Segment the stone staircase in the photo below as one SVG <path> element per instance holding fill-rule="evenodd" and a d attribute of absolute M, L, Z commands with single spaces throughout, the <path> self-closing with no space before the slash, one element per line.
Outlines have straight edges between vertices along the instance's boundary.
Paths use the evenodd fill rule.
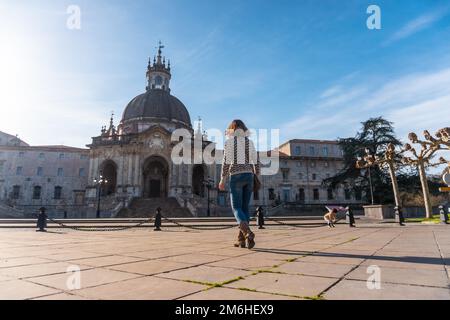
<path fill-rule="evenodd" d="M 23 218 L 27 217 L 25 213 L 24 212 L 9 205 L 3 202 L 0 202 L 0 218 Z"/>
<path fill-rule="evenodd" d="M 149 217 L 153 217 L 158 207 L 162 208 L 162 215 L 168 217 L 192 217 L 192 215 L 188 209 L 180 206 L 180 205 L 176 199 L 172 197 L 167 198 L 134 198 L 131 202 L 128 208 L 123 208 L 118 212 L 117 217 L 120 218 L 128 218 Z"/>

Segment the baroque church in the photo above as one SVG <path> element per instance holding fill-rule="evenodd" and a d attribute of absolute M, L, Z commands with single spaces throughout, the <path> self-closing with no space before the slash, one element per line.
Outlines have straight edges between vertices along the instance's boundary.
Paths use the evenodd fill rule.
<path fill-rule="evenodd" d="M 206 148 L 219 154 L 199 125 L 194 129 L 188 110 L 180 100 L 170 93 L 171 65 L 162 55 L 163 46 L 159 45 L 157 55 L 148 64 L 146 73 L 147 83 L 145 92 L 134 97 L 125 108 L 119 123 L 116 127 L 112 116 L 109 125 L 102 127 L 100 136 L 93 137 L 88 149 L 63 146 L 31 146 L 17 137 L 0 132 L 0 216 L 29 216 L 44 205 L 52 217 L 97 217 L 99 212 L 101 217 L 132 217 L 153 215 L 157 207 L 161 207 L 166 216 L 231 216 L 228 193 L 217 190 L 221 167 L 220 163 L 209 164 L 193 159 L 196 155 L 195 149 L 190 152 L 191 162 L 174 163 L 172 153 L 178 142 L 173 140 L 174 130 L 184 130 L 192 141 L 190 147 L 202 151 Z M 328 140 L 293 139 L 281 144 L 277 149 L 279 156 L 279 171 L 271 176 L 262 176 L 262 189 L 253 196 L 253 206 L 262 205 L 271 208 L 272 212 L 291 209 L 296 213 L 316 207 L 321 213 L 324 204 L 362 204 L 362 195 L 348 186 L 329 190 L 322 184 L 323 180 L 338 173 L 343 166 L 343 154 L 336 141 Z"/>
<path fill-rule="evenodd" d="M 207 178 L 211 179 L 210 183 L 216 185 L 217 169 L 216 165 L 194 164 L 174 164 L 171 157 L 172 149 L 176 143 L 170 140 L 175 129 L 186 129 L 193 139 L 200 139 L 203 148 L 211 143 L 200 130 L 194 131 L 188 110 L 180 100 L 171 94 L 170 84 L 171 78 L 170 62 L 163 57 L 160 44 L 156 58 L 149 61 L 146 74 L 147 80 L 146 91 L 132 99 L 125 108 L 119 125 L 115 128 L 112 117 L 109 128 L 103 126 L 101 135 L 93 138 L 90 146 L 90 167 L 88 181 L 95 181 L 100 175 L 107 181 L 102 188 L 116 206 L 114 210 L 121 214 L 133 214 L 130 209 L 150 211 L 159 207 L 176 212 L 196 215 L 199 204 L 193 205 L 196 197 L 204 198 Z M 86 194 L 87 202 L 94 203 L 97 196 L 97 185 L 88 185 Z"/>

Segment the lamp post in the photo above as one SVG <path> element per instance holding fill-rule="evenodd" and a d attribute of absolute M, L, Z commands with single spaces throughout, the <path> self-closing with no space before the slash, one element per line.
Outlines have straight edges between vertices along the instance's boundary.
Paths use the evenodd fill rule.
<path fill-rule="evenodd" d="M 210 217 L 210 190 L 213 186 L 214 180 L 209 177 L 207 179 L 203 181 L 204 186 L 206 186 L 207 190 L 207 217 Z"/>
<path fill-rule="evenodd" d="M 369 166 L 367 167 L 368 171 L 369 182 L 370 188 L 371 200 L 371 204 L 374 205 L 374 200 L 373 187 L 371 173 L 371 167 Z M 367 155 L 370 155 L 370 151 L 367 147 L 365 150 L 365 151 Z"/>
<path fill-rule="evenodd" d="M 97 189 L 97 203 L 96 218 L 100 218 L 100 205 L 101 191 L 101 187 L 109 182 L 108 181 L 107 179 L 106 179 L 100 174 L 99 178 L 95 178 L 93 181 L 94 185 L 96 185 Z"/>

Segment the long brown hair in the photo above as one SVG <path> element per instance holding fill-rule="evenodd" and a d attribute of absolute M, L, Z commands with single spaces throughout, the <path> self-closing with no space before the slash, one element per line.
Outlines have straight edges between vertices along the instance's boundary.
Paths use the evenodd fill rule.
<path fill-rule="evenodd" d="M 236 119 L 232 121 L 227 128 L 227 133 L 229 134 L 234 132 L 238 130 L 242 130 L 245 134 L 246 133 L 248 132 L 248 129 L 242 120 L 238 119 Z"/>

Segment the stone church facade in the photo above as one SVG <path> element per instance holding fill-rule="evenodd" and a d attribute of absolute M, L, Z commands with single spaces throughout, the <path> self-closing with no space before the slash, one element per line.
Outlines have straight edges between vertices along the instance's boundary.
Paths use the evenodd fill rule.
<path fill-rule="evenodd" d="M 170 93 L 171 67 L 162 55 L 160 46 L 156 57 L 149 61 L 146 74 L 147 84 L 145 92 L 132 99 L 126 107 L 116 128 L 112 116 L 108 126 L 102 127 L 101 134 L 93 138 L 87 149 L 58 146 L 31 147 L 16 137 L 4 134 L 0 143 L 0 216 L 2 206 L 8 205 L 21 210 L 37 210 L 37 206 L 47 206 L 54 216 L 61 216 L 64 210 L 69 217 L 95 217 L 100 195 L 102 216 L 135 216 L 153 214 L 156 207 L 161 207 L 169 214 L 192 216 L 206 216 L 209 195 L 210 215 L 231 215 L 228 192 L 217 191 L 221 167 L 220 163 L 208 164 L 195 162 L 193 148 L 191 163 L 174 164 L 172 152 L 178 141 L 173 141 L 172 135 L 175 130 L 184 130 L 192 141 L 192 148 L 197 145 L 202 149 L 212 145 L 200 128 L 194 130 L 188 110 L 181 101 Z M 335 141 L 324 141 L 295 139 L 282 144 L 278 149 L 280 156 L 280 168 L 277 174 L 263 177 L 263 189 L 254 195 L 253 204 L 271 206 L 278 203 L 316 204 L 337 203 L 357 203 L 361 201 L 346 190 L 323 190 L 322 180 L 337 173 L 342 168 L 342 153 Z M 40 157 L 51 159 L 46 165 L 39 166 Z M 25 151 L 29 160 L 22 163 L 20 158 Z M 39 188 L 44 191 L 45 197 L 36 193 Z M 107 183 L 97 184 L 102 177 Z"/>

